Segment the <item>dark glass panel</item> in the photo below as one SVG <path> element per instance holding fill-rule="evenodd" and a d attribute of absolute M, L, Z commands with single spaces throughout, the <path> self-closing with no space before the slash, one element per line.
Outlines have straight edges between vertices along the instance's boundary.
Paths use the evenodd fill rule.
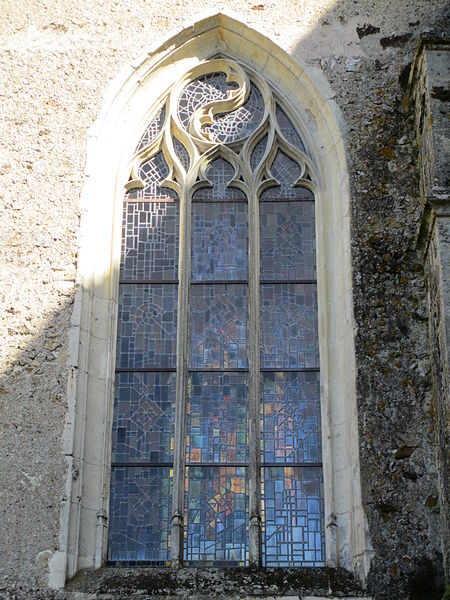
<path fill-rule="evenodd" d="M 247 286 L 236 284 L 214 285 L 191 285 L 190 312 L 190 368 L 244 368 L 248 367 L 247 354 Z"/>
<path fill-rule="evenodd" d="M 176 279 L 178 274 L 179 218 L 179 203 L 151 202 L 124 202 L 124 208 L 122 246 L 121 279 Z"/>
<path fill-rule="evenodd" d="M 301 168 L 296 162 L 280 150 L 278 150 L 275 159 L 270 168 L 272 174 L 280 185 L 270 188 L 262 193 L 261 199 L 279 198 L 305 200 L 314 200 L 313 194 L 305 188 L 299 187 L 294 187 L 294 185 L 301 175 Z"/>
<path fill-rule="evenodd" d="M 112 461 L 133 461 L 140 460 L 152 462 L 171 462 L 173 458 L 175 397 L 175 388 L 176 378 L 175 373 L 153 372 L 142 373 L 136 372 L 123 372 L 116 375 L 114 417 L 112 432 Z"/>
<path fill-rule="evenodd" d="M 161 199 L 168 198 L 177 199 L 177 194 L 173 191 L 160 185 L 169 174 L 169 168 L 162 152 L 160 152 L 142 164 L 138 171 L 138 175 L 144 185 L 143 189 L 130 190 L 128 197 L 137 199 L 146 198 L 151 199 L 156 198 Z"/>
<path fill-rule="evenodd" d="M 111 475 L 111 488 L 108 557 L 109 561 L 121 561 L 133 562 L 148 561 L 154 564 L 165 564 L 169 560 L 170 534 L 169 526 L 170 522 L 172 495 L 172 474 L 170 468 L 126 467 L 113 467 Z"/>
<path fill-rule="evenodd" d="M 192 207 L 192 238 L 191 251 L 192 281 L 236 279 L 234 280 L 248 279 L 248 210 L 247 203 L 229 203 L 225 204 L 215 203 L 194 203 Z"/>
<path fill-rule="evenodd" d="M 160 285 L 124 285 L 119 286 L 119 312 L 116 367 L 121 368 L 139 368 L 148 367 L 167 368 L 176 366 L 176 337 L 177 315 L 177 285 L 170 284 Z"/>
<path fill-rule="evenodd" d="M 276 116 L 279 128 L 286 140 L 296 148 L 301 151 L 305 152 L 305 148 L 303 143 L 295 128 L 290 120 L 287 116 L 285 112 L 277 104 L 276 111 Z"/>
<path fill-rule="evenodd" d="M 247 425 L 247 375 L 243 373 L 205 373 L 197 372 L 191 374 L 188 388 L 186 462 L 246 462 L 248 458 Z"/>
<path fill-rule="evenodd" d="M 147 127 L 136 149 L 136 152 L 148 145 L 155 140 L 158 134 L 161 130 L 164 122 L 165 116 L 166 111 L 164 105 L 157 115 L 152 119 L 150 123 Z"/>
<path fill-rule="evenodd" d="M 266 372 L 261 374 L 262 378 L 262 415 L 261 430 L 263 446 L 262 461 L 271 463 L 276 462 L 284 463 L 301 462 L 321 462 L 320 425 L 320 377 L 318 372 Z"/>
<path fill-rule="evenodd" d="M 175 152 L 184 168 L 187 171 L 189 167 L 190 161 L 188 152 L 184 145 L 177 139 L 175 137 L 173 140 L 174 148 Z"/>
<path fill-rule="evenodd" d="M 262 495 L 263 517 L 263 566 L 274 567 L 324 566 L 324 552 L 324 539 L 323 520 L 324 516 L 323 497 L 323 480 L 321 467 L 279 467 L 268 467 L 263 469 L 263 491 Z"/>
<path fill-rule="evenodd" d="M 311 280 L 316 279 L 315 212 L 314 202 L 261 202 L 260 207 L 260 240 L 261 280 L 298 280 L 302 279 Z"/>
<path fill-rule="evenodd" d="M 292 284 L 261 284 L 261 368 L 293 369 L 319 367 L 316 284 Z"/>
<path fill-rule="evenodd" d="M 217 158 L 209 164 L 206 170 L 207 179 L 212 183 L 212 187 L 202 188 L 195 192 L 193 196 L 193 201 L 223 201 L 238 200 L 245 201 L 247 196 L 241 191 L 232 187 L 228 187 L 228 183 L 234 178 L 234 168 L 229 162 L 221 158 Z"/>
<path fill-rule="evenodd" d="M 266 150 L 268 139 L 267 133 L 258 144 L 254 148 L 251 154 L 250 163 L 252 171 L 254 171 L 263 157 Z"/>
<path fill-rule="evenodd" d="M 212 124 L 204 127 L 204 132 L 209 134 L 211 139 L 220 143 L 229 143 L 243 139 L 256 129 L 262 118 L 264 111 L 264 102 L 258 89 L 252 84 L 249 96 L 243 106 L 233 111 L 216 115 Z M 186 129 L 189 129 L 189 123 L 195 111 L 213 100 L 224 100 L 229 92 L 237 87 L 235 83 L 227 83 L 225 73 L 213 73 L 199 78 L 188 84 L 181 94 L 178 109 L 180 119 Z"/>
<path fill-rule="evenodd" d="M 185 537 L 184 560 L 191 564 L 200 563 L 204 566 L 246 566 L 248 559 L 247 527 L 248 523 L 248 494 L 246 478 L 246 469 L 242 467 L 188 467 L 186 483 Z"/>

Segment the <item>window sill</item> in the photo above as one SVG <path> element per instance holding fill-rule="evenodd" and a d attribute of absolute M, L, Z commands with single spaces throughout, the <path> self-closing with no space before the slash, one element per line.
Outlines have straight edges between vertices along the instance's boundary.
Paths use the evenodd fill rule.
<path fill-rule="evenodd" d="M 126 568 L 109 567 L 99 570 L 84 570 L 67 583 L 66 590 L 93 594 L 101 598 L 117 597 L 130 598 L 136 597 L 155 598 L 187 598 L 191 600 L 205 598 L 238 598 L 242 600 L 246 598 L 283 598 L 291 600 L 314 598 L 351 598 L 355 600 L 369 600 L 354 575 L 343 569 L 333 568 L 266 568 L 262 569 L 242 568 L 183 568 L 176 571 L 168 568 L 154 567 Z"/>

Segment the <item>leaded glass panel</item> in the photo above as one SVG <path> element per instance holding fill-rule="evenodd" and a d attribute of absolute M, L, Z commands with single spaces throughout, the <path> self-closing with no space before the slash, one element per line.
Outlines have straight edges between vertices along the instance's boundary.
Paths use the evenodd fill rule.
<path fill-rule="evenodd" d="M 323 497 L 323 484 L 322 469 L 317 467 L 267 467 L 263 469 L 263 488 L 262 492 L 263 514 L 263 566 L 274 567 L 324 566 L 324 539 L 323 520 L 324 516 Z"/>
<path fill-rule="evenodd" d="M 300 151 L 305 152 L 305 148 L 303 143 L 295 128 L 290 120 L 284 112 L 277 103 L 276 110 L 276 116 L 278 125 L 281 132 L 287 141 Z"/>
<path fill-rule="evenodd" d="M 189 364 L 190 368 L 206 368 L 227 369 L 244 368 L 248 367 L 247 352 L 247 323 L 248 313 L 246 285 L 230 284 L 212 285 L 195 285 L 191 287 L 190 310 L 190 355 Z"/>
<path fill-rule="evenodd" d="M 191 463 L 195 462 L 208 463 L 214 462 L 229 463 L 244 462 L 248 461 L 247 390 L 247 375 L 243 373 L 211 373 L 193 372 L 190 377 L 188 392 L 187 417 L 186 461 Z"/>
<path fill-rule="evenodd" d="M 173 142 L 174 144 L 174 149 L 176 153 L 176 154 L 185 170 L 187 171 L 189 167 L 190 161 L 188 152 L 185 147 L 178 139 L 174 138 Z"/>
<path fill-rule="evenodd" d="M 131 190 L 125 198 L 119 296 L 115 401 L 113 421 L 109 561 L 114 563 L 162 565 L 172 558 L 177 566 L 183 557 L 188 565 L 241 566 L 263 562 L 264 566 L 319 566 L 324 564 L 323 506 L 320 434 L 319 369 L 316 284 L 314 202 L 311 160 L 284 104 L 259 74 L 246 75 L 241 67 L 229 59 L 215 59 L 209 66 L 204 61 L 169 90 L 141 138 L 131 164 L 130 180 L 144 188 Z M 262 520 L 262 554 L 254 555 L 261 542 L 255 520 L 249 534 L 249 512 Z M 256 423 L 249 427 L 249 415 L 256 418 L 260 409 L 261 437 Z M 280 184 L 259 193 L 271 176 Z M 183 130 L 170 112 L 175 105 Z M 259 315 L 253 300 L 260 293 Z M 187 475 L 172 482 L 173 472 Z M 174 532 L 170 558 L 170 527 Z M 261 459 L 262 490 L 258 485 Z M 245 86 L 250 82 L 249 94 L 245 100 Z M 177 347 L 177 319 L 181 327 Z M 184 535 L 184 550 L 178 546 Z"/>
<path fill-rule="evenodd" d="M 228 201 L 233 200 L 246 201 L 245 194 L 237 188 L 228 186 L 234 175 L 235 171 L 232 165 L 227 161 L 222 158 L 218 158 L 211 162 L 206 171 L 206 176 L 213 186 L 199 189 L 193 194 L 193 202 L 200 201 Z"/>
<path fill-rule="evenodd" d="M 256 86 L 252 85 L 247 101 L 237 110 L 221 114 L 215 115 L 213 123 L 204 127 L 204 132 L 209 134 L 212 140 L 219 143 L 230 143 L 244 139 L 252 133 L 261 121 L 264 111 L 264 105 L 261 94 Z M 217 73 L 198 78 L 187 85 L 180 97 L 178 111 L 180 119 L 186 129 L 194 112 L 213 100 L 222 100 L 226 98 L 227 92 L 236 88 L 236 83 L 227 83 L 225 74 Z"/>
<path fill-rule="evenodd" d="M 128 198 L 161 199 L 176 199 L 177 195 L 174 191 L 168 188 L 162 187 L 162 183 L 169 173 L 169 168 L 162 152 L 160 152 L 142 164 L 138 172 L 138 175 L 145 188 L 130 190 Z"/>
<path fill-rule="evenodd" d="M 248 525 L 248 494 L 245 467 L 191 467 L 187 467 L 186 489 L 186 512 L 184 558 L 188 563 L 219 566 L 246 566 L 248 559 L 247 529 Z"/>
<path fill-rule="evenodd" d="M 116 377 L 113 427 L 112 428 L 112 460 L 117 462 L 141 460 L 151 462 L 173 462 L 175 395 L 175 388 L 176 378 L 175 373 L 157 372 L 119 372 Z"/>
<path fill-rule="evenodd" d="M 270 168 L 272 174 L 279 183 L 278 186 L 270 188 L 262 193 L 261 199 L 281 198 L 286 199 L 304 199 L 312 201 L 314 197 L 311 191 L 301 187 L 295 187 L 295 184 L 302 174 L 299 164 L 282 151 L 278 150 L 274 160 Z"/>
<path fill-rule="evenodd" d="M 293 369 L 319 367 L 316 284 L 292 284 L 288 283 L 278 284 L 261 284 L 261 368 Z"/>
<path fill-rule="evenodd" d="M 176 367 L 177 292 L 177 286 L 172 284 L 158 285 L 134 285 L 124 284 L 119 287 L 119 311 L 117 345 L 117 359 L 116 364 L 117 368 L 168 367 Z"/>
<path fill-rule="evenodd" d="M 164 105 L 160 111 L 157 114 L 150 122 L 141 138 L 137 147 L 135 151 L 138 151 L 145 147 L 155 140 L 157 136 L 160 132 L 164 123 L 166 113 L 165 106 Z"/>
<path fill-rule="evenodd" d="M 124 202 L 123 221 L 121 278 L 126 280 L 137 279 L 173 280 L 177 278 L 178 272 L 179 230 L 179 203 L 157 202 Z"/>
<path fill-rule="evenodd" d="M 254 148 L 251 154 L 250 160 L 250 164 L 252 171 L 256 170 L 256 169 L 264 155 L 267 146 L 268 140 L 268 135 L 266 134 L 257 144 Z"/>
<path fill-rule="evenodd" d="M 261 392 L 262 398 L 261 413 L 262 455 L 262 461 L 268 463 L 319 462 L 321 458 L 320 429 L 320 377 L 318 372 L 263 372 L 262 377 Z"/>
<path fill-rule="evenodd" d="M 170 532 L 168 528 L 170 521 L 172 493 L 172 472 L 171 468 L 127 467 L 113 467 L 111 475 L 111 491 L 108 556 L 108 561 L 133 564 L 146 563 L 156 565 L 160 564 L 164 565 L 170 558 Z"/>
<path fill-rule="evenodd" d="M 261 202 L 260 207 L 260 236 L 261 280 L 314 280 L 316 276 L 316 259 L 314 203 L 304 202 Z"/>
<path fill-rule="evenodd" d="M 248 278 L 248 208 L 247 203 L 200 203 L 192 205 L 192 234 L 191 253 L 192 281 L 219 280 L 242 280 Z"/>

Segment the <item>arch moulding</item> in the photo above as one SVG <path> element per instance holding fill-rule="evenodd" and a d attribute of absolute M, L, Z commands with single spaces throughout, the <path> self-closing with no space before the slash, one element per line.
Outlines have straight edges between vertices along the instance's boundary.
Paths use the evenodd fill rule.
<path fill-rule="evenodd" d="M 86 177 L 81 207 L 82 217 L 78 287 L 70 337 L 70 376 L 68 392 L 69 404 L 63 443 L 67 466 L 66 490 L 61 512 L 59 549 L 50 560 L 49 585 L 59 589 L 81 569 L 101 567 L 105 563 L 109 498 L 110 442 L 115 354 L 115 339 L 123 193 L 129 177 L 134 150 L 158 100 L 183 74 L 205 60 L 218 55 L 231 58 L 263 77 L 276 89 L 289 107 L 318 171 L 319 182 L 316 200 L 318 290 L 325 509 L 326 565 L 347 568 L 364 581 L 370 567 L 371 549 L 361 499 L 359 452 L 355 379 L 354 332 L 350 244 L 350 221 L 348 175 L 338 110 L 332 100 L 333 93 L 321 74 L 303 64 L 264 35 L 249 27 L 229 12 L 220 11 L 207 15 L 178 31 L 123 70 L 109 91 L 102 112 L 91 130 L 87 150 Z"/>

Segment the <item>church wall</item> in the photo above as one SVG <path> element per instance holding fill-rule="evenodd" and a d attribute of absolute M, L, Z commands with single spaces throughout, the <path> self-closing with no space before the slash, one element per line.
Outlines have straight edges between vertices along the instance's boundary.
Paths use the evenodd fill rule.
<path fill-rule="evenodd" d="M 88 132 L 100 113 L 108 87 L 122 69 L 146 51 L 146 47 L 200 14 L 204 5 L 196 0 L 152 2 L 107 1 L 67 3 L 60 0 L 18 2 L 4 0 L 0 20 L 0 132 L 0 262 L 0 404 L 1 408 L 0 515 L 0 593 L 47 597 L 48 561 L 58 548 L 61 502 L 65 502 L 65 466 L 62 437 L 67 414 L 69 331 L 74 305 L 78 251 L 80 246 L 79 226 Z M 329 82 L 342 116 L 342 133 L 348 154 L 351 196 L 353 287 L 356 334 L 357 386 L 363 502 L 375 555 L 367 583 L 373 598 L 441 598 L 443 585 L 436 449 L 436 424 L 431 377 L 426 286 L 422 261 L 414 246 L 419 216 L 420 195 L 413 107 L 405 88 L 419 33 L 444 26 L 445 0 L 366 0 L 228 1 L 223 4 L 237 12 L 252 27 L 261 28 L 284 48 L 297 55 Z"/>

